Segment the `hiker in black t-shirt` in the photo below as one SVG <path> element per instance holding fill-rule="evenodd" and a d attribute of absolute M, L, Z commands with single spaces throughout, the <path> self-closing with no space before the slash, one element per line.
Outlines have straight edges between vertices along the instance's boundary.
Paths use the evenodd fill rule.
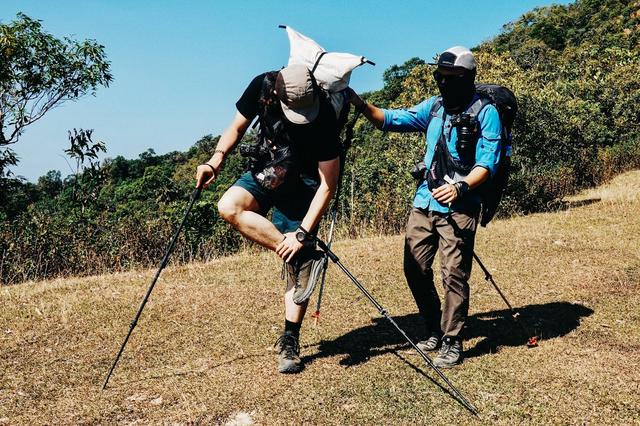
<path fill-rule="evenodd" d="M 299 332 L 308 302 L 322 267 L 322 253 L 313 247 L 303 246 L 295 237 L 299 226 L 306 230 L 315 230 L 335 191 L 339 176 L 340 160 L 339 124 L 332 106 L 324 97 L 309 70 L 304 65 L 292 65 L 277 72 L 264 73 L 254 78 L 236 104 L 238 112 L 221 137 L 210 161 L 197 167 L 196 184 L 209 185 L 219 173 L 225 156 L 241 139 L 255 117 L 259 116 L 258 144 L 243 152 L 251 158 L 252 169 L 243 174 L 224 194 L 217 204 L 221 217 L 249 239 L 277 253 L 287 264 L 287 285 L 285 293 L 285 331 L 276 343 L 280 351 L 278 370 L 283 373 L 294 373 L 303 369 L 299 354 Z M 265 214 L 273 207 L 272 222 L 266 219 Z"/>

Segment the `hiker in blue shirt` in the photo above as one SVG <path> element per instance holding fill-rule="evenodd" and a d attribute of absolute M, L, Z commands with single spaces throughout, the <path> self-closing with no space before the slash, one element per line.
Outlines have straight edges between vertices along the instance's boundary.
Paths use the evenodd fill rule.
<path fill-rule="evenodd" d="M 481 104 L 475 91 L 476 62 L 471 51 L 457 45 L 439 55 L 434 74 L 441 96 L 435 96 L 409 109 L 384 110 L 367 103 L 352 91 L 351 101 L 375 126 L 384 131 L 405 132 L 424 132 L 426 137 L 426 149 L 423 166 L 414 172 L 420 180 L 407 225 L 404 255 L 404 273 L 420 313 L 426 324 L 425 338 L 417 346 L 426 351 L 440 349 L 434 362 L 437 367 L 445 368 L 460 364 L 463 359 L 462 332 L 469 310 L 469 285 L 475 236 L 482 201 L 477 189 L 495 174 L 500 157 L 501 123 L 497 109 L 492 105 Z M 433 280 L 432 264 L 437 250 L 440 251 L 444 301 L 442 308 Z"/>

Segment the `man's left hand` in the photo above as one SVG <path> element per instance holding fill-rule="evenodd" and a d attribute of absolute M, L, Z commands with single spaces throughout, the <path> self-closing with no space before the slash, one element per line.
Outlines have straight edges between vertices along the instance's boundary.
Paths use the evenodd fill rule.
<path fill-rule="evenodd" d="M 446 204 L 454 202 L 458 197 L 458 193 L 454 185 L 450 184 L 445 184 L 433 190 L 432 194 L 434 198 L 437 201 L 442 204 Z"/>
<path fill-rule="evenodd" d="M 296 237 L 296 232 L 290 232 L 284 234 L 285 238 L 275 249 L 276 254 L 286 261 L 288 263 L 295 255 L 299 250 L 303 248 L 303 244 L 298 241 Z"/>

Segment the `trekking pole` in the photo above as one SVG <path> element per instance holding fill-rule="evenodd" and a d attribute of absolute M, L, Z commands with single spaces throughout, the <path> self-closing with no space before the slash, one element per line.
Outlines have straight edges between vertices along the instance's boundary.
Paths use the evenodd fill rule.
<path fill-rule="evenodd" d="M 511 305 L 504 294 L 495 282 L 491 274 L 481 261 L 477 254 L 473 250 L 473 257 L 485 274 L 485 280 L 491 283 L 507 306 L 510 311 L 512 319 L 516 322 L 524 333 L 528 336 L 527 345 L 529 347 L 536 347 L 538 344 L 538 338 L 536 334 L 529 331 L 519 319 L 520 315 Z M 458 226 L 451 216 L 451 203 L 449 203 L 449 211 L 446 219 L 452 227 L 455 235 L 461 238 L 460 228 Z M 446 176 L 444 180 L 447 180 Z"/>
<path fill-rule="evenodd" d="M 334 230 L 337 218 L 338 203 L 341 194 L 343 170 L 346 160 L 346 154 L 352 143 L 354 127 L 363 110 L 359 108 L 355 112 L 354 117 L 345 125 L 345 137 L 340 158 L 340 168 L 337 188 L 332 207 L 331 212 L 332 217 L 330 226 L 327 246 L 331 248 Z M 314 327 L 317 327 L 319 322 L 322 298 L 325 286 L 326 273 L 328 268 L 329 260 L 326 252 L 323 261 L 323 268 L 316 306 L 316 311 L 310 315 L 314 318 Z"/>
<path fill-rule="evenodd" d="M 534 347 L 538 346 L 538 337 L 535 333 L 531 333 L 528 329 L 520 320 L 520 313 L 515 310 L 509 302 L 506 297 L 498 286 L 494 281 L 493 277 L 477 255 L 474 250 L 473 256 L 476 261 L 485 274 L 485 280 L 492 284 L 495 289 L 507 306 L 515 323 L 517 323 L 521 329 L 528 337 L 527 346 L 530 347 Z"/>
<path fill-rule="evenodd" d="M 198 186 L 194 191 L 191 197 L 190 202 L 186 210 L 183 218 L 172 238 L 166 251 L 159 268 L 154 277 L 134 318 L 130 324 L 130 328 L 110 369 L 103 385 L 102 390 L 105 390 L 111 376 L 136 325 L 140 316 L 161 273 L 167 264 L 179 235 L 196 200 L 200 195 L 202 190 L 202 186 Z"/>
<path fill-rule="evenodd" d="M 385 308 L 376 301 L 376 300 L 358 280 L 342 263 L 336 254 L 329 248 L 327 244 L 315 235 L 309 233 L 301 227 L 302 231 L 297 232 L 296 237 L 301 243 L 315 241 L 321 250 L 325 252 L 329 259 L 339 267 L 352 282 L 374 306 L 382 316 L 384 316 L 419 354 L 431 369 L 433 369 L 438 375 L 450 388 L 457 399 L 472 413 L 477 416 L 480 415 L 478 411 L 460 391 L 453 385 L 439 368 L 435 366 L 432 360 L 411 340 L 406 333 L 393 319 Z"/>
<path fill-rule="evenodd" d="M 320 316 L 320 311 L 323 293 L 324 291 L 326 276 L 329 260 L 326 252 L 323 261 L 323 267 L 319 291 L 317 300 L 316 305 L 316 309 L 311 315 L 314 319 L 314 327 L 317 327 L 319 322 Z M 328 247 L 331 247 L 333 235 L 337 214 L 337 208 L 332 208 L 332 219 L 329 232 Z M 338 198 L 337 199 L 338 193 L 333 204 L 337 204 Z M 341 183 L 338 183 L 339 188 Z"/>

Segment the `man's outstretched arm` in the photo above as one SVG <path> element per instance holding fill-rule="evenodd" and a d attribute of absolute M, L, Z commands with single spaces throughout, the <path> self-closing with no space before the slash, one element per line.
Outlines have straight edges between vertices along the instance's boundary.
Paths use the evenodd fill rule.
<path fill-rule="evenodd" d="M 427 112 L 431 109 L 432 99 L 423 102 L 409 109 L 382 109 L 366 102 L 350 88 L 348 88 L 349 102 L 358 109 L 362 110 L 363 115 L 377 128 L 384 131 L 401 132 L 425 132 L 429 121 Z"/>
<path fill-rule="evenodd" d="M 384 111 L 372 104 L 365 102 L 352 88 L 347 88 L 349 96 L 349 101 L 357 110 L 361 110 L 363 115 L 373 124 L 376 128 L 381 129 L 383 125 L 385 120 Z"/>
<path fill-rule="evenodd" d="M 316 227 L 327 208 L 336 190 L 338 182 L 340 170 L 340 161 L 338 157 L 327 161 L 322 161 L 318 163 L 318 171 L 320 178 L 320 183 L 318 188 L 306 214 L 301 224 L 304 229 L 311 230 Z"/>

